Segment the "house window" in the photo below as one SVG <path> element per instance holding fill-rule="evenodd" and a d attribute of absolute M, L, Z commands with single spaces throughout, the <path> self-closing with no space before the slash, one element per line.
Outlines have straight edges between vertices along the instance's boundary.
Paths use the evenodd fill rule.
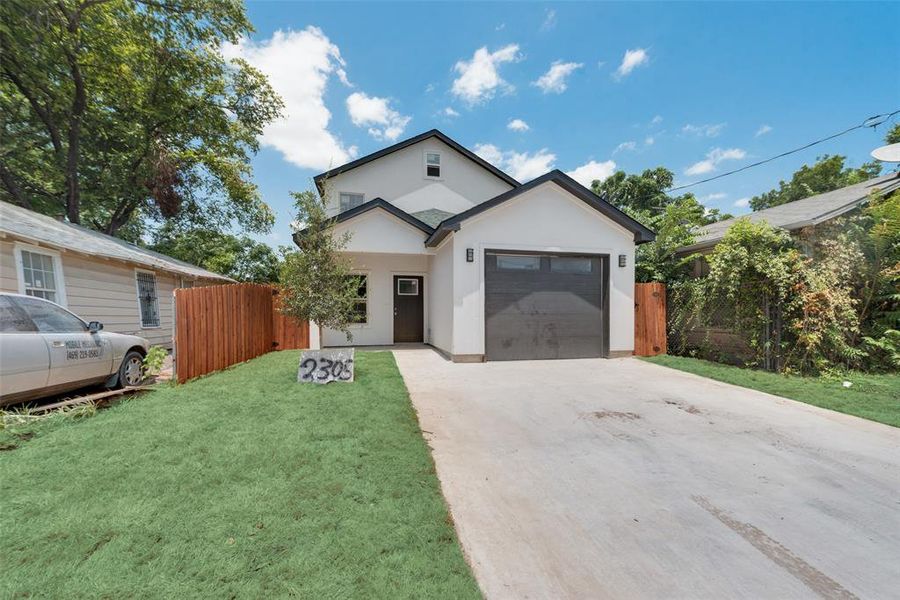
<path fill-rule="evenodd" d="M 65 302 L 64 288 L 62 278 L 62 268 L 58 253 L 52 252 L 41 248 L 26 246 L 21 247 L 17 246 L 16 251 L 20 293 L 48 300 L 64 306 Z"/>
<path fill-rule="evenodd" d="M 137 292 L 141 323 L 141 328 L 154 328 L 160 326 L 159 307 L 158 302 L 156 277 L 154 273 L 145 271 L 136 271 L 136 276 Z"/>
<path fill-rule="evenodd" d="M 340 201 L 340 212 L 344 212 L 351 209 L 359 206 L 364 203 L 364 194 L 341 192 L 339 195 Z"/>
<path fill-rule="evenodd" d="M 418 279 L 413 279 L 397 278 L 397 294 L 401 296 L 406 295 L 415 296 L 419 295 Z"/>
<path fill-rule="evenodd" d="M 497 255 L 497 268 L 500 270 L 515 270 L 519 271 L 528 270 L 540 270 L 540 256 L 516 255 Z"/>
<path fill-rule="evenodd" d="M 426 172 L 425 174 L 427 178 L 433 178 L 437 179 L 441 178 L 441 157 L 440 153 L 432 152 L 425 152 L 425 168 Z"/>
<path fill-rule="evenodd" d="M 592 260 L 587 257 L 551 257 L 550 262 L 550 270 L 553 272 L 582 274 L 590 274 L 592 271 Z"/>
<path fill-rule="evenodd" d="M 355 285 L 357 294 L 354 303 L 354 310 L 351 322 L 357 324 L 366 324 L 368 320 L 367 316 L 369 311 L 367 310 L 368 300 L 367 275 L 350 275 L 349 277 L 353 280 Z"/>

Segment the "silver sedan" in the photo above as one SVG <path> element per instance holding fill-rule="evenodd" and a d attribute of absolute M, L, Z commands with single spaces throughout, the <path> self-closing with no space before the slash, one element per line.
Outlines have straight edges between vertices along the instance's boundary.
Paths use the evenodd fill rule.
<path fill-rule="evenodd" d="M 137 336 L 105 332 L 101 323 L 94 321 L 87 323 L 61 306 L 47 300 L 24 295 L 0 293 L 0 407 L 11 404 L 60 393 L 94 384 L 104 384 L 108 387 L 135 386 L 142 381 L 142 361 L 149 348 L 148 340 Z"/>

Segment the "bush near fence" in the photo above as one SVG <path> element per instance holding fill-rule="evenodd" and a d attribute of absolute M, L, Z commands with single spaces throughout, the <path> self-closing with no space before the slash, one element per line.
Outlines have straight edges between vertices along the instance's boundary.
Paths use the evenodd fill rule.
<path fill-rule="evenodd" d="M 274 350 L 309 348 L 309 327 L 307 322 L 298 322 L 281 314 L 278 308 L 277 287 L 258 284 L 232 284 L 226 285 L 176 289 L 175 294 L 175 375 L 179 383 L 256 357 Z"/>

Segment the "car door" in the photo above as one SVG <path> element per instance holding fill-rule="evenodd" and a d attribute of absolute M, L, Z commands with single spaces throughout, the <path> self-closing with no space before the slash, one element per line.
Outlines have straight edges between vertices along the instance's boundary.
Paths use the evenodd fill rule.
<path fill-rule="evenodd" d="M 101 379 L 109 375 L 112 369 L 112 354 L 109 341 L 98 333 L 91 333 L 85 323 L 78 317 L 54 303 L 41 299 L 19 296 L 14 298 L 14 302 L 22 308 L 34 323 L 47 345 L 49 351 L 50 363 L 49 386 L 54 386 Z"/>
<path fill-rule="evenodd" d="M 31 390 L 43 388 L 47 385 L 49 373 L 49 355 L 47 345 L 34 324 L 24 311 L 12 302 L 10 296 L 0 296 L 0 397 L 7 398 Z"/>

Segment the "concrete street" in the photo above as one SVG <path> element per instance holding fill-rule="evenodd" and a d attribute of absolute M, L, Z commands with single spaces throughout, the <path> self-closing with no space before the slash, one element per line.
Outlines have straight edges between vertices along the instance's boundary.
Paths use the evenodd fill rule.
<path fill-rule="evenodd" d="M 487 598 L 895 598 L 900 588 L 900 430 L 890 427 L 631 359 L 501 362 L 455 365 L 426 347 L 394 352 L 429 442 L 465 553 Z"/>

